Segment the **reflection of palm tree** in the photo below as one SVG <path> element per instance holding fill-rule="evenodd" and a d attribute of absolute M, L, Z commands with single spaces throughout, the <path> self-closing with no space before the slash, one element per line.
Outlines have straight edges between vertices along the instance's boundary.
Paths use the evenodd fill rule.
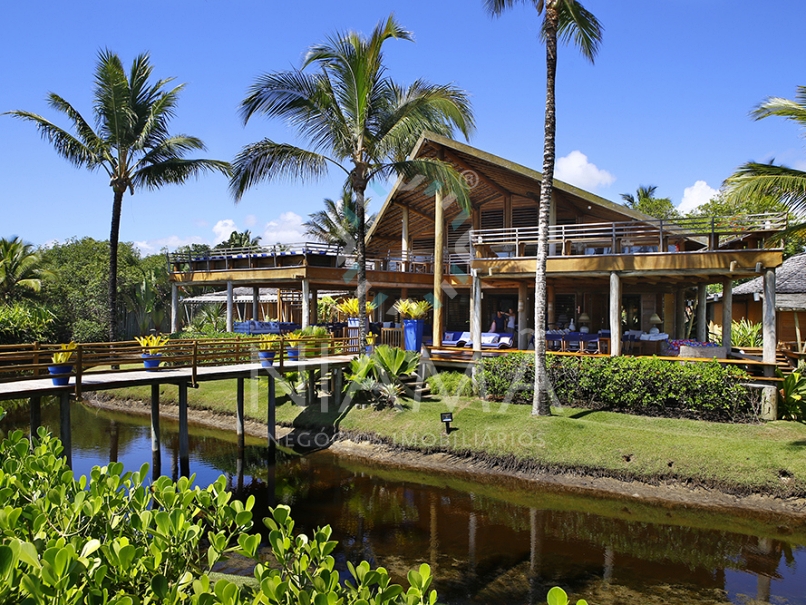
<path fill-rule="evenodd" d="M 555 86 L 557 63 L 557 46 L 558 38 L 563 41 L 573 41 L 585 57 L 592 61 L 597 53 L 602 34 L 602 28 L 595 16 L 584 8 L 578 0 L 484 0 L 485 7 L 492 15 L 498 15 L 518 3 L 533 4 L 539 14 L 543 15 L 541 35 L 546 44 L 546 103 L 545 108 L 543 168 L 538 220 L 538 243 L 535 285 L 535 382 L 533 406 L 533 415 L 550 415 L 546 359 L 545 320 L 547 298 L 546 264 L 548 251 L 548 231 L 554 173 L 556 123 Z"/>
<path fill-rule="evenodd" d="M 411 35 L 390 18 L 378 25 L 369 38 L 353 33 L 335 36 L 309 50 L 302 69 L 267 74 L 260 77 L 240 107 L 245 122 L 258 113 L 289 120 L 309 143 L 308 149 L 266 139 L 245 147 L 235 159 L 231 189 L 237 200 L 259 181 L 288 177 L 304 180 L 323 176 L 332 165 L 345 173 L 356 206 L 357 297 L 359 301 L 359 341 L 366 346 L 366 302 L 367 294 L 364 205 L 366 188 L 373 179 L 401 174 L 410 178 L 422 175 L 456 196 L 461 207 L 469 208 L 468 188 L 462 176 L 447 163 L 429 158 L 405 159 L 424 129 L 450 136 L 458 128 L 466 137 L 474 125 L 466 92 L 451 86 L 435 86 L 419 80 L 406 89 L 386 76 L 382 50 L 383 43 L 392 38 L 411 40 Z M 312 74 L 303 70 L 311 65 L 320 69 Z"/>
<path fill-rule="evenodd" d="M 58 154 L 77 166 L 94 170 L 103 169 L 114 192 L 110 238 L 109 306 L 109 339 L 115 341 L 117 322 L 117 264 L 120 221 L 123 197 L 127 190 L 132 195 L 137 187 L 156 189 L 167 184 L 180 184 L 204 171 L 218 171 L 228 175 L 230 166 L 225 162 L 203 159 L 188 160 L 183 157 L 187 152 L 205 149 L 201 139 L 184 135 L 168 135 L 168 124 L 175 112 L 179 94 L 184 84 L 165 91 L 165 86 L 173 79 L 165 79 L 149 84 L 153 69 L 146 54 L 136 57 L 128 74 L 119 57 L 108 50 L 100 51 L 95 75 L 94 110 L 97 126 L 95 131 L 75 108 L 55 93 L 49 93 L 49 103 L 52 108 L 66 115 L 73 127 L 74 135 L 38 115 L 27 111 L 11 111 L 11 115 L 34 123 L 43 137 L 51 143 Z"/>
<path fill-rule="evenodd" d="M 320 241 L 331 244 L 345 245 L 355 247 L 358 230 L 358 215 L 355 199 L 349 186 L 345 186 L 341 198 L 335 201 L 328 198 L 324 199 L 325 209 L 309 214 L 309 221 L 302 224 L 306 229 L 306 234 L 311 236 Z M 366 209 L 369 205 L 370 200 L 366 199 L 364 204 L 365 216 L 365 230 L 369 229 L 374 221 L 375 215 L 366 216 Z"/>

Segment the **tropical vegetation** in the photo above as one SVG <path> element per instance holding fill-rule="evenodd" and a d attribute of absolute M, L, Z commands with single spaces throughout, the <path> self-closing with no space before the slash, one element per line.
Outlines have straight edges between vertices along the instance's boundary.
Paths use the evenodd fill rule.
<path fill-rule="evenodd" d="M 41 290 L 42 278 L 51 273 L 42 267 L 43 260 L 41 251 L 35 250 L 32 244 L 25 242 L 18 236 L 11 239 L 0 238 L 0 302 L 8 303 L 11 299 L 18 299 L 28 293 L 37 293 Z"/>
<path fill-rule="evenodd" d="M 345 186 L 342 192 L 341 198 L 335 201 L 329 198 L 324 199 L 325 208 L 309 215 L 309 220 L 302 225 L 306 228 L 306 234 L 321 242 L 349 247 L 351 249 L 355 249 L 357 244 L 358 230 L 358 212 L 353 192 L 350 186 Z M 364 229 L 365 233 L 371 226 L 375 219 L 375 215 L 368 215 L 367 211 L 370 201 L 368 197 L 364 202 Z"/>
<path fill-rule="evenodd" d="M 578 48 L 585 58 L 593 62 L 602 39 L 602 27 L 597 18 L 577 0 L 484 0 L 484 6 L 489 13 L 496 16 L 518 4 L 532 5 L 542 18 L 540 35 L 546 46 L 546 96 L 544 126 L 543 167 L 538 216 L 538 235 L 535 283 L 535 365 L 533 397 L 533 415 L 551 414 L 548 395 L 550 387 L 546 370 L 546 344 L 545 337 L 547 294 L 546 266 L 548 254 L 548 233 L 555 163 L 556 113 L 555 97 L 558 41 L 571 42 Z"/>
<path fill-rule="evenodd" d="M 427 316 L 432 308 L 432 306 L 430 302 L 426 300 L 417 301 L 409 299 L 400 299 L 394 303 L 394 308 L 402 317 L 409 319 L 421 319 Z"/>
<path fill-rule="evenodd" d="M 626 206 L 632 209 L 654 217 L 663 220 L 680 218 L 681 216 L 673 204 L 670 198 L 659 198 L 655 196 L 657 186 L 652 185 L 648 186 L 639 186 L 635 195 L 626 192 L 620 195 Z"/>
<path fill-rule="evenodd" d="M 257 79 L 241 104 L 241 114 L 245 123 L 257 114 L 287 120 L 308 144 L 308 148 L 276 142 L 268 138 L 244 147 L 234 161 L 230 187 L 237 201 L 250 188 L 262 181 L 288 177 L 304 181 L 322 177 L 332 165 L 344 173 L 356 211 L 356 295 L 359 300 L 359 342 L 366 346 L 365 305 L 367 294 L 365 239 L 365 191 L 370 181 L 398 174 L 408 178 L 424 176 L 447 194 L 453 194 L 462 208 L 469 208 L 468 187 L 462 176 L 448 164 L 436 159 L 406 159 L 417 139 L 426 130 L 450 136 L 458 129 L 466 138 L 474 126 L 468 97 L 465 92 L 451 85 L 433 85 L 421 79 L 405 88 L 387 76 L 382 52 L 384 43 L 391 39 L 411 40 L 411 35 L 391 17 L 376 26 L 369 38 L 353 32 L 337 34 L 309 49 L 301 68 L 265 74 Z"/>
<path fill-rule="evenodd" d="M 221 242 L 214 247 L 214 249 L 219 250 L 235 249 L 244 250 L 256 249 L 260 248 L 260 240 L 263 239 L 259 236 L 252 236 L 250 230 L 246 230 L 242 232 L 235 230 L 230 233 L 230 234 L 227 240 Z"/>
<path fill-rule="evenodd" d="M 168 184 L 179 184 L 202 172 L 215 171 L 229 175 L 229 163 L 217 160 L 184 158 L 188 152 L 204 149 L 204 144 L 197 137 L 169 134 L 169 123 L 176 111 L 179 94 L 185 85 L 166 88 L 173 78 L 150 82 L 153 70 L 148 54 L 137 55 L 127 73 L 119 57 L 108 49 L 99 52 L 95 75 L 95 87 L 93 93 L 93 111 L 95 118 L 95 128 L 66 100 L 54 93 L 48 94 L 48 103 L 52 109 L 62 114 L 69 120 L 73 132 L 63 129 L 42 116 L 28 111 L 16 110 L 7 114 L 34 123 L 44 139 L 51 143 L 57 153 L 75 165 L 92 171 L 103 170 L 113 191 L 112 213 L 109 246 L 108 305 L 108 337 L 111 342 L 117 338 L 118 314 L 118 253 L 120 222 L 123 197 L 127 191 L 132 195 L 137 188 L 157 189 Z"/>

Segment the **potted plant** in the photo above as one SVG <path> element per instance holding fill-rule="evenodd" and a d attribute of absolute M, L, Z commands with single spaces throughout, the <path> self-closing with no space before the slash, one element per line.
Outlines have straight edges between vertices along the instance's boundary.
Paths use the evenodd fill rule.
<path fill-rule="evenodd" d="M 409 299 L 399 299 L 394 305 L 394 309 L 403 317 L 405 350 L 419 352 L 421 348 L 423 339 L 424 319 L 433 306 L 427 300 L 416 301 Z"/>
<path fill-rule="evenodd" d="M 162 354 L 160 351 L 168 342 L 168 337 L 160 335 L 153 334 L 143 337 L 135 337 L 135 340 L 140 344 L 143 349 L 141 356 L 143 360 L 144 366 L 147 371 L 153 371 L 159 368 Z"/>
<path fill-rule="evenodd" d="M 260 337 L 258 354 L 263 367 L 269 367 L 273 365 L 273 360 L 277 351 L 280 349 L 280 336 L 275 334 L 265 334 Z"/>
<path fill-rule="evenodd" d="M 302 335 L 302 330 L 298 329 L 291 332 L 286 335 L 286 349 L 287 353 L 286 358 L 290 361 L 297 361 L 299 358 L 299 349 L 302 345 L 301 341 Z"/>
<path fill-rule="evenodd" d="M 335 307 L 339 312 L 347 316 L 348 320 L 348 327 L 358 327 L 359 306 L 357 297 L 351 297 L 353 298 L 345 299 L 336 304 Z M 368 317 L 377 306 L 374 302 L 367 301 L 366 306 L 366 314 Z"/>
<path fill-rule="evenodd" d="M 52 359 L 53 365 L 47 367 L 51 375 L 53 384 L 57 386 L 63 386 L 68 385 L 73 366 L 69 363 L 72 357 L 73 353 L 77 346 L 76 343 L 71 341 L 70 343 L 60 345 L 60 350 L 52 355 Z"/>

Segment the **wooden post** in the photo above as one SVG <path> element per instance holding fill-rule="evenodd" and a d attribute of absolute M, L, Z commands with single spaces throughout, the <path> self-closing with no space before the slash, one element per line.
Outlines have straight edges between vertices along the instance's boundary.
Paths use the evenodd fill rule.
<path fill-rule="evenodd" d="M 731 343 L 732 304 L 732 279 L 727 279 L 723 281 L 722 337 L 722 346 L 726 348 L 726 357 L 730 356 L 732 346 Z"/>
<path fill-rule="evenodd" d="M 764 363 L 772 365 L 765 367 L 765 376 L 770 377 L 774 376 L 774 366 L 776 359 L 777 340 L 776 331 L 776 279 L 775 268 L 765 268 L 763 276 L 763 355 L 762 359 Z M 763 388 L 762 399 L 762 418 L 769 420 L 777 420 L 777 392 L 775 386 L 769 386 Z"/>
<path fill-rule="evenodd" d="M 268 444 L 270 453 L 274 453 L 276 446 L 276 409 L 275 378 L 270 369 L 268 376 L 268 411 L 267 420 Z"/>
<path fill-rule="evenodd" d="M 610 343 L 610 356 L 617 356 L 621 354 L 621 285 L 619 275 L 615 272 L 611 272 L 610 277 L 610 294 L 609 307 L 611 340 Z"/>
<path fill-rule="evenodd" d="M 314 287 L 310 287 L 310 313 L 311 315 L 310 324 L 315 324 L 319 322 L 318 311 L 318 289 Z"/>
<path fill-rule="evenodd" d="M 686 337 L 685 330 L 685 289 L 682 287 L 678 287 L 675 292 L 675 337 L 679 339 L 683 339 Z"/>
<path fill-rule="evenodd" d="M 70 397 L 69 392 L 64 391 L 60 393 L 60 437 L 64 450 L 63 454 L 66 458 L 68 467 L 72 468 L 72 453 L 71 422 Z"/>
<path fill-rule="evenodd" d="M 179 331 L 179 314 L 178 291 L 178 287 L 176 283 L 172 283 L 171 288 L 171 332 L 174 333 Z"/>
<path fill-rule="evenodd" d="M 29 404 L 30 406 L 30 439 L 36 438 L 38 429 L 41 425 L 41 397 L 35 396 L 30 398 Z"/>
<path fill-rule="evenodd" d="M 707 310 L 707 286 L 704 284 L 699 284 L 697 292 L 697 340 L 701 342 L 708 342 Z"/>
<path fill-rule="evenodd" d="M 511 193 L 506 193 L 503 198 L 504 211 L 503 216 L 503 227 L 506 229 L 510 229 L 513 227 L 512 220 L 512 197 Z"/>
<path fill-rule="evenodd" d="M 481 282 L 476 269 L 471 269 L 471 274 L 472 278 L 471 285 L 471 313 L 470 322 L 471 340 L 473 344 L 473 355 L 475 359 L 481 355 L 481 335 L 483 330 L 482 325 L 482 295 Z"/>
<path fill-rule="evenodd" d="M 240 376 L 237 380 L 236 409 L 236 432 L 239 448 L 243 447 L 245 436 L 244 403 L 244 378 Z"/>
<path fill-rule="evenodd" d="M 409 256 L 411 247 L 411 243 L 409 223 L 409 212 L 408 207 L 403 206 L 402 209 L 402 228 L 401 245 L 402 267 L 403 272 L 408 272 L 410 264 Z"/>
<path fill-rule="evenodd" d="M 183 476 L 189 476 L 189 440 L 187 388 L 187 382 L 183 381 L 178 383 L 179 423 L 179 446 L 180 474 Z"/>
<path fill-rule="evenodd" d="M 252 307 L 252 319 L 255 321 L 260 321 L 260 288 L 257 286 L 253 286 Z"/>
<path fill-rule="evenodd" d="M 282 291 L 279 287 L 277 290 L 277 298 L 276 305 L 277 319 L 280 323 L 284 321 L 283 307 L 282 300 Z"/>
<path fill-rule="evenodd" d="M 525 350 L 528 345 L 529 335 L 527 329 L 527 323 L 528 319 L 527 310 L 528 306 L 527 303 L 528 293 L 526 280 L 518 282 L 517 325 L 517 338 L 516 345 L 518 349 Z"/>
<path fill-rule="evenodd" d="M 435 193 L 435 235 L 433 269 L 433 313 L 432 346 L 441 347 L 443 334 L 442 330 L 444 317 L 442 284 L 443 274 L 444 232 L 444 214 L 442 189 L 440 187 Z"/>
<path fill-rule="evenodd" d="M 233 295 L 233 285 L 232 281 L 227 281 L 227 291 L 226 314 L 226 328 L 229 333 L 233 332 L 233 310 L 234 306 Z"/>
<path fill-rule="evenodd" d="M 151 384 L 151 444 L 153 464 L 152 475 L 155 478 L 159 476 L 160 472 L 161 457 L 160 444 L 159 402 L 159 398 L 160 384 Z"/>
<path fill-rule="evenodd" d="M 301 325 L 303 329 L 310 325 L 310 290 L 309 281 L 306 277 L 301 280 L 302 285 L 301 300 Z"/>

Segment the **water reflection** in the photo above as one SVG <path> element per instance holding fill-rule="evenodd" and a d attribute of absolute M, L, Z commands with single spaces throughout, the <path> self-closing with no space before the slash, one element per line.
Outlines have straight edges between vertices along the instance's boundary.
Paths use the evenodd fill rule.
<path fill-rule="evenodd" d="M 768 602 L 806 605 L 806 526 L 788 520 L 734 517 L 701 511 L 655 507 L 637 501 L 598 499 L 541 490 L 509 480 L 486 483 L 464 478 L 377 467 L 324 452 L 300 458 L 280 449 L 271 458 L 263 440 L 237 439 L 234 426 L 228 434 L 191 427 L 189 469 L 182 469 L 175 423 L 163 418 L 161 425 L 163 473 L 175 478 L 187 470 L 197 474 L 197 482 L 205 485 L 224 472 L 230 489 L 240 498 L 255 495 L 258 514 L 281 501 L 293 507 L 298 530 L 308 532 L 328 522 L 341 545 L 336 553 L 339 570 L 346 571 L 346 562 L 364 559 L 387 568 L 398 581 L 405 581 L 405 571 L 423 561 L 432 564 L 441 603 L 542 603 L 549 587 L 559 584 L 591 602 L 689 604 Z M 87 474 L 92 465 L 118 459 L 130 470 L 150 459 L 149 420 L 73 406 L 73 451 L 75 473 Z M 42 406 L 42 423 L 58 432 L 58 406 Z M 3 424 L 28 429 L 28 409 L 11 415 Z"/>

